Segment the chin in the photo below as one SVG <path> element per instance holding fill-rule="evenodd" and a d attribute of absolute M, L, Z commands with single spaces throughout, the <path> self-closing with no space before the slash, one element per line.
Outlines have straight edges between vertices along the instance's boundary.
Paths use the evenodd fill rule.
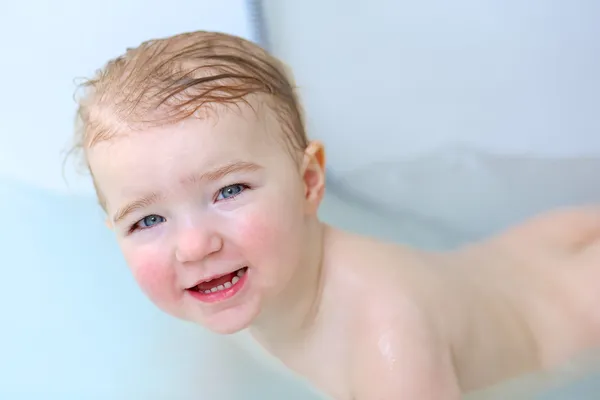
<path fill-rule="evenodd" d="M 251 324 L 232 323 L 228 323 L 230 324 L 210 325 L 212 326 L 204 325 L 203 326 L 214 333 L 222 335 L 229 335 L 234 334 L 248 328 Z"/>
<path fill-rule="evenodd" d="M 228 335 L 236 333 L 249 327 L 252 323 L 258 314 L 258 312 L 252 312 L 245 307 L 241 309 L 232 309 L 219 312 L 207 318 L 207 317 L 194 321 L 209 330 L 217 334 Z"/>

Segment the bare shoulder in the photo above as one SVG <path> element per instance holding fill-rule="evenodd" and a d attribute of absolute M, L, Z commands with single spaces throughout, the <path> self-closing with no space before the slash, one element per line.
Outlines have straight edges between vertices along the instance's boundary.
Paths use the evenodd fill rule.
<path fill-rule="evenodd" d="M 438 321 L 444 290 L 444 286 L 432 269 L 432 262 L 426 254 L 399 246 L 338 232 L 334 241 L 329 243 L 333 258 L 329 260 L 333 265 L 336 298 L 343 301 L 346 309 L 352 310 L 348 321 L 351 353 L 349 363 L 350 386 L 355 399 L 388 399 L 402 398 L 435 399 L 459 399 L 460 395 L 450 351 Z"/>
<path fill-rule="evenodd" d="M 428 400 L 440 399 L 447 400 L 459 399 L 461 394 L 450 349 L 443 336 L 425 308 L 406 295 L 396 299 L 392 298 L 389 292 L 375 297 L 362 310 L 365 322 L 356 328 L 353 340 L 356 344 L 353 348 L 351 373 L 352 391 L 356 400 L 410 398 Z"/>

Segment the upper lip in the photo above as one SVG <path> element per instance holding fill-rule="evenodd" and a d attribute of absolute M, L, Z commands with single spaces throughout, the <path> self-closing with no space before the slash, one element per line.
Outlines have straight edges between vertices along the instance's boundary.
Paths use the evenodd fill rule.
<path fill-rule="evenodd" d="M 199 285 L 199 284 L 213 280 L 235 272 L 242 268 L 246 267 L 244 266 L 240 266 L 236 268 L 223 273 L 217 274 L 203 278 L 199 280 L 194 284 L 188 287 L 188 289 L 191 289 Z"/>

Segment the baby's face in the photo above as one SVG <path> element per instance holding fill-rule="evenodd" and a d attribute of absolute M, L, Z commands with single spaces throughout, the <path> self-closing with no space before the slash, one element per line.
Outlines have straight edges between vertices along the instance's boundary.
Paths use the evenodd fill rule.
<path fill-rule="evenodd" d="M 294 272 L 303 262 L 308 219 L 315 217 L 316 208 L 306 197 L 306 181 L 301 167 L 284 147 L 278 125 L 273 118 L 255 114 L 243 106 L 242 112 L 220 112 L 217 118 L 191 119 L 179 124 L 129 134 L 96 144 L 89 152 L 88 158 L 99 189 L 105 197 L 109 224 L 113 227 L 126 260 L 141 288 L 158 307 L 177 317 L 197 322 L 216 332 L 231 333 L 247 327 L 259 313 L 262 303 L 283 290 L 292 280 Z"/>

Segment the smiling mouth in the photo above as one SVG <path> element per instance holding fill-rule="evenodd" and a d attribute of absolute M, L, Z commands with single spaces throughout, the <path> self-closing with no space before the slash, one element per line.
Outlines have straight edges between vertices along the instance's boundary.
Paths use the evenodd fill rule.
<path fill-rule="evenodd" d="M 215 293 L 226 290 L 231 288 L 237 284 L 247 271 L 248 267 L 244 267 L 237 270 L 222 276 L 213 279 L 208 281 L 202 282 L 187 290 L 194 291 L 199 293 L 208 294 Z"/>

